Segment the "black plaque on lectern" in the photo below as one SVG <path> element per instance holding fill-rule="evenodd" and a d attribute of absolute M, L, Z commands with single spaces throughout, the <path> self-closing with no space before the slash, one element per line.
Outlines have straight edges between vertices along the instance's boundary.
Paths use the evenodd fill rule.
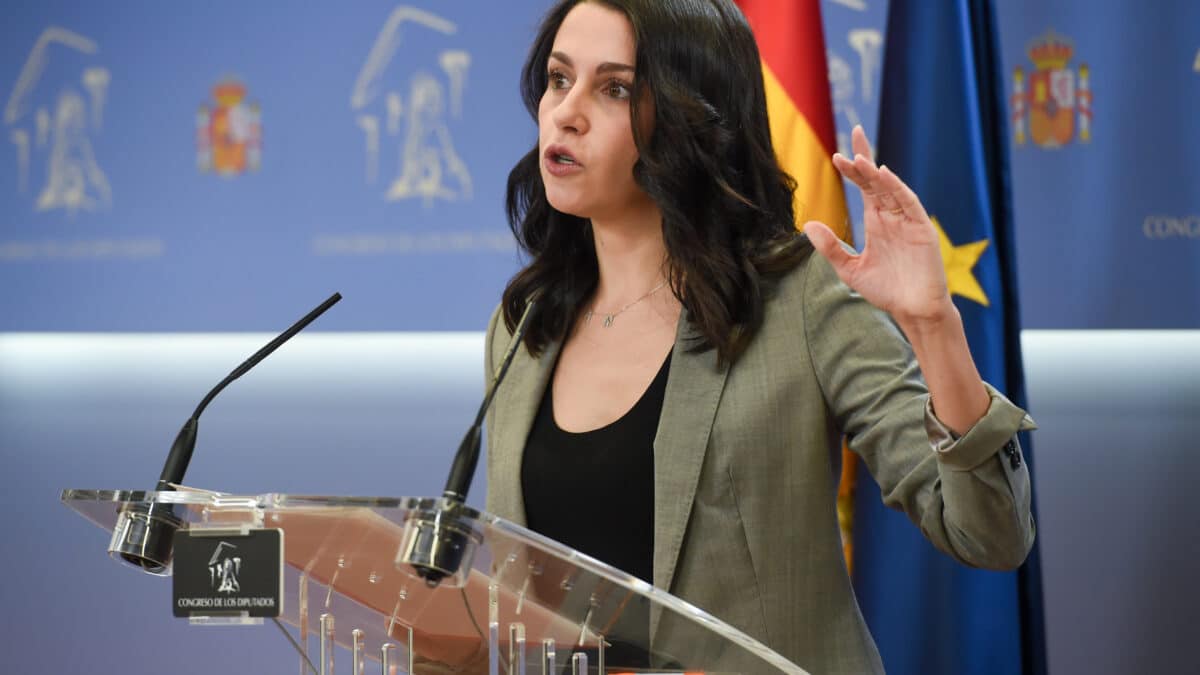
<path fill-rule="evenodd" d="M 196 530 L 180 532 L 175 541 L 173 567 L 173 614 L 178 617 L 221 617 L 238 616 L 258 618 L 279 617 L 282 611 L 283 591 L 283 544 L 282 529 L 258 529 L 254 530 Z"/>

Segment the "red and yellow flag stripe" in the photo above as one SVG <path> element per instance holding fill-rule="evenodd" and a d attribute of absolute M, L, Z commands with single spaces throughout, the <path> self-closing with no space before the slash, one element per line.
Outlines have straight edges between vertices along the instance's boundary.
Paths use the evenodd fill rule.
<path fill-rule="evenodd" d="M 773 143 L 780 165 L 796 179 L 795 208 L 797 228 L 810 219 L 823 222 L 844 240 L 849 241 L 852 236 L 841 178 L 832 163 L 831 156 L 836 150 L 836 137 L 819 0 L 736 0 L 754 30 L 763 64 L 763 75 Z M 852 568 L 853 491 L 856 483 L 857 457 L 843 444 L 842 469 L 837 502 L 838 517 L 847 567 Z"/>
<path fill-rule="evenodd" d="M 818 0 L 736 0 L 754 30 L 763 64 L 763 74 L 773 143 L 781 166 L 796 179 L 798 186 L 795 199 L 797 226 L 808 220 L 821 220 L 843 239 L 849 239 L 850 231 L 841 178 L 832 163 L 831 156 L 836 149 L 836 138 L 822 25 Z"/>

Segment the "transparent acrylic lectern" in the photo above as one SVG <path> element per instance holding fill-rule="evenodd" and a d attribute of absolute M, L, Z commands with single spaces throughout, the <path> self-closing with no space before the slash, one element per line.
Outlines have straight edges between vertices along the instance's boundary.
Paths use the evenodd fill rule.
<path fill-rule="evenodd" d="M 282 529 L 285 568 L 283 606 L 279 620 L 297 629 L 298 635 L 280 625 L 299 653 L 301 673 L 475 673 L 521 675 L 652 672 L 765 675 L 805 672 L 749 636 L 664 591 L 519 526 L 463 506 L 448 507 L 441 499 L 363 498 L 282 495 L 238 496 L 195 491 L 166 492 L 65 490 L 61 499 L 71 508 L 113 535 L 110 552 L 129 536 L 130 513 L 169 518 L 181 530 L 256 528 Z M 408 561 L 434 525 L 463 535 L 462 566 L 431 587 Z M 348 650 L 350 663 L 333 668 L 337 645 Z"/>

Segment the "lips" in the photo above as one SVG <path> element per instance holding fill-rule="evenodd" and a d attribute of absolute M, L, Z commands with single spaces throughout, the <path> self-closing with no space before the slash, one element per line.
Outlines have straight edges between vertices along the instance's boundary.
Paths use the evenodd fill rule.
<path fill-rule="evenodd" d="M 574 155 L 563 145 L 550 145 L 543 154 L 543 164 L 548 172 L 556 176 L 565 176 L 582 170 L 583 166 Z"/>

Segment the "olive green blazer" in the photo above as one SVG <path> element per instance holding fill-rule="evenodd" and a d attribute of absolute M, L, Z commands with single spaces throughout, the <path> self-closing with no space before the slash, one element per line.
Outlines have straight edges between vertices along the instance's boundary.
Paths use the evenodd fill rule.
<path fill-rule="evenodd" d="M 654 451 L 655 470 L 653 584 L 716 615 L 812 673 L 882 673 L 879 655 L 857 606 L 843 557 L 835 510 L 842 434 L 880 485 L 886 505 L 903 510 L 937 548 L 967 565 L 1000 569 L 1018 567 L 1032 546 L 1035 531 L 1030 510 L 1030 479 L 1015 442 L 1016 431 L 1034 426 L 1025 413 L 989 387 L 991 402 L 987 415 L 945 452 L 934 452 L 926 428 L 927 391 L 909 344 L 891 320 L 844 285 L 821 255 L 813 254 L 780 281 L 768 299 L 761 329 L 732 367 L 718 367 L 714 350 L 694 354 L 687 348 L 697 336 L 684 313 L 679 324 Z M 498 393 L 487 426 L 487 511 L 520 524 L 526 521 L 519 476 L 525 442 L 557 358 L 559 344 L 535 358 L 520 348 Z M 493 373 L 510 340 L 497 309 L 486 334 L 486 373 Z M 696 646 L 677 643 L 674 627 L 654 614 L 651 627 L 655 648 L 681 655 Z"/>

